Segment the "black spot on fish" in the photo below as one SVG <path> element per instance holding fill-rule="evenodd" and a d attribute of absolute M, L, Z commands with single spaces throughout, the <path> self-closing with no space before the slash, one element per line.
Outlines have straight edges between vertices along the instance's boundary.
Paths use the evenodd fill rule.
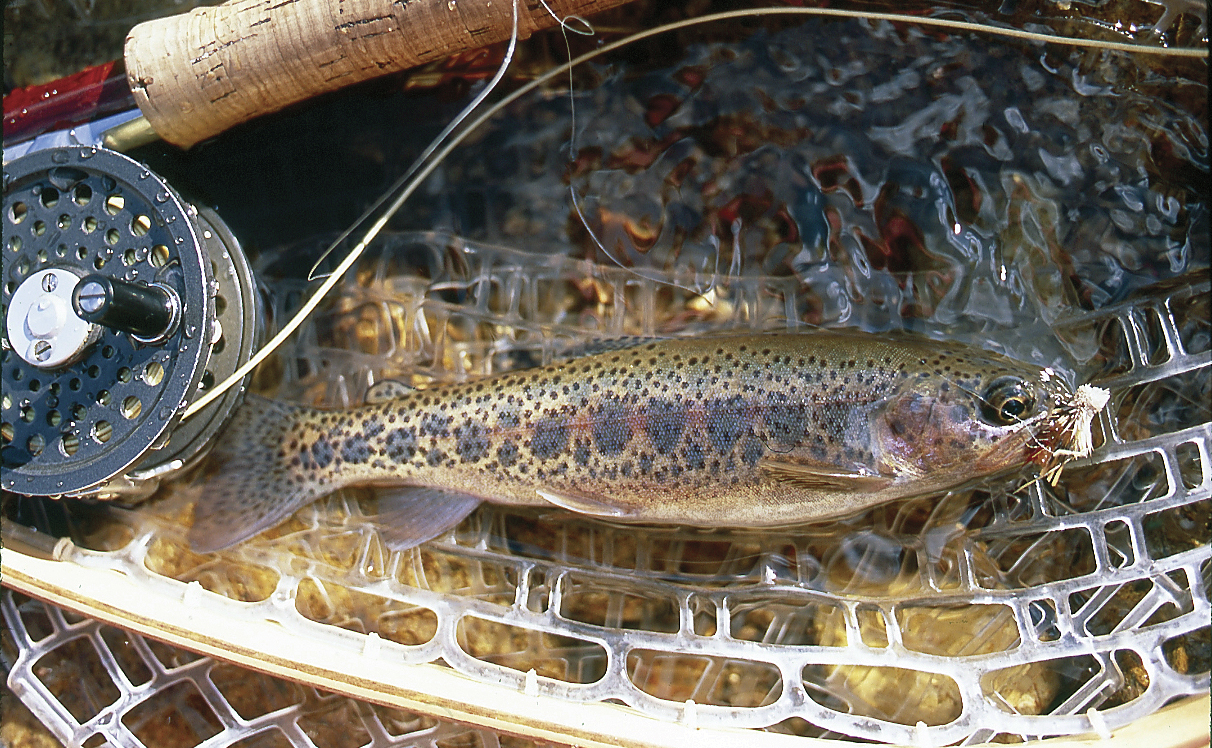
<path fill-rule="evenodd" d="M 317 468 L 323 469 L 329 466 L 333 461 L 335 454 L 333 446 L 326 438 L 320 438 L 311 446 L 311 456 Z"/>
<path fill-rule="evenodd" d="M 676 446 L 680 438 L 685 425 L 686 415 L 686 407 L 682 404 L 666 400 L 651 398 L 648 402 L 646 410 L 646 430 L 650 440 L 657 452 L 664 454 L 671 452 Z"/>
<path fill-rule="evenodd" d="M 385 428 L 381 419 L 376 416 L 371 416 L 366 422 L 363 427 L 363 436 L 367 439 L 373 438 L 382 432 Z"/>
<path fill-rule="evenodd" d="M 453 419 L 451 416 L 445 416 L 434 413 L 427 413 L 422 416 L 419 432 L 420 436 L 426 436 L 445 437 L 449 436 L 449 427 Z"/>
<path fill-rule="evenodd" d="M 417 453 L 417 437 L 413 428 L 408 428 L 397 428 L 388 433 L 385 440 L 387 456 L 397 463 L 407 462 Z"/>
<path fill-rule="evenodd" d="M 706 430 L 716 451 L 722 454 L 729 454 L 738 439 L 744 434 L 748 427 L 748 420 L 742 405 L 742 399 L 738 394 L 726 399 L 707 400 L 704 404 Z"/>
<path fill-rule="evenodd" d="M 761 441 L 751 436 L 748 438 L 743 446 L 741 456 L 743 462 L 751 467 L 756 466 L 764 454 L 764 447 Z"/>
<path fill-rule="evenodd" d="M 561 417 L 545 417 L 536 422 L 533 435 L 528 445 L 532 453 L 539 459 L 550 459 L 560 454 L 567 448 L 570 432 L 569 425 L 566 419 Z"/>
<path fill-rule="evenodd" d="M 627 418 L 629 409 L 613 394 L 607 394 L 597 409 L 593 424 L 593 434 L 598 449 L 605 455 L 615 455 L 622 451 L 630 440 L 633 433 Z"/>
<path fill-rule="evenodd" d="M 365 437 L 359 434 L 348 437 L 344 441 L 341 448 L 341 457 L 346 462 L 355 464 L 365 462 L 371 457 L 371 449 Z"/>
<path fill-rule="evenodd" d="M 653 460 L 651 453 L 645 452 L 640 454 L 639 459 L 639 468 L 641 472 L 646 475 L 650 473 L 651 471 Z"/>
<path fill-rule="evenodd" d="M 490 445 L 486 434 L 487 430 L 483 424 L 469 420 L 462 423 L 454 429 L 454 435 L 456 439 L 456 450 L 460 458 L 466 462 L 477 462 L 486 456 Z"/>
<path fill-rule="evenodd" d="M 501 466 L 505 468 L 511 467 L 517 462 L 519 451 L 517 445 L 511 440 L 505 440 L 497 450 L 496 454 Z"/>
<path fill-rule="evenodd" d="M 434 467 L 440 464 L 447 457 L 444 451 L 438 448 L 433 448 L 426 456 L 426 461 L 429 466 Z"/>
<path fill-rule="evenodd" d="M 772 439 L 781 446 L 792 447 L 799 443 L 807 433 L 810 425 L 803 405 L 787 402 L 786 394 L 779 393 L 769 396 L 764 417 L 766 427 Z"/>
<path fill-rule="evenodd" d="M 850 418 L 851 410 L 850 406 L 839 403 L 823 403 L 816 407 L 815 419 L 819 428 L 823 430 L 830 444 L 844 443 Z"/>
<path fill-rule="evenodd" d="M 694 441 L 691 441 L 686 447 L 683 453 L 687 469 L 702 470 L 705 468 L 705 457 L 703 447 Z"/>
<path fill-rule="evenodd" d="M 576 463 L 581 466 L 585 466 L 589 464 L 591 455 L 591 450 L 589 440 L 577 440 L 573 453 L 573 458 Z"/>

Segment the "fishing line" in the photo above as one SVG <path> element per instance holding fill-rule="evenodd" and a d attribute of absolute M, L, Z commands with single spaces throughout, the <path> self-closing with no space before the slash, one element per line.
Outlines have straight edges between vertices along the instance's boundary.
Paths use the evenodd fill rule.
<path fill-rule="evenodd" d="M 540 0 L 542 7 L 559 23 L 566 48 L 567 59 L 572 62 L 572 54 L 570 41 L 568 37 L 569 32 L 585 36 L 592 36 L 596 33 L 592 25 L 583 17 L 571 15 L 563 18 L 559 18 L 545 0 Z M 575 160 L 576 154 L 576 112 L 574 92 L 573 69 L 569 64 L 568 69 L 568 77 L 570 112 L 570 121 L 569 162 Z M 566 22 L 571 19 L 578 21 L 584 26 L 579 30 L 573 28 Z"/>
<path fill-rule="evenodd" d="M 581 208 L 580 201 L 574 185 L 569 184 L 570 201 L 582 226 L 598 249 L 612 262 L 621 269 L 643 279 L 675 287 L 703 297 L 714 288 L 718 274 L 719 264 L 718 243 L 715 267 L 712 273 L 712 280 L 706 289 L 702 290 L 684 286 L 661 277 L 654 271 L 651 276 L 621 262 L 602 242 L 589 224 Z M 586 35 L 594 35 L 593 26 L 583 18 L 571 16 L 559 19 L 545 1 L 539 1 L 550 15 L 559 22 L 568 57 L 572 61 L 572 52 L 568 32 Z M 568 148 L 569 163 L 574 163 L 578 152 L 577 144 L 577 127 L 573 65 L 568 65 L 568 98 L 570 110 L 570 134 Z M 585 24 L 586 31 L 573 30 L 565 21 L 569 18 L 575 18 Z"/>
<path fill-rule="evenodd" d="M 270 341 L 219 385 L 188 407 L 181 420 L 189 418 L 223 394 L 272 354 L 294 333 L 357 260 L 386 224 L 398 211 L 415 190 L 450 151 L 450 146 L 442 150 L 440 156 L 422 169 L 421 165 L 435 152 L 454 129 L 468 117 L 497 86 L 511 63 L 516 49 L 518 18 L 518 0 L 512 0 L 512 28 L 510 42 L 503 60 L 496 73 L 489 83 L 432 142 L 406 173 L 329 246 L 309 272 L 309 281 L 321 262 L 395 193 L 399 191 L 392 203 L 367 231 L 362 240 L 357 244 L 296 313 Z M 451 141 L 451 145 L 459 143 L 468 131 Z M 405 184 L 415 173 L 417 178 L 409 184 Z M 482 121 L 477 120 L 472 129 Z"/>
<path fill-rule="evenodd" d="M 719 263 L 718 244 L 716 244 L 717 250 L 715 269 L 712 273 L 712 279 L 705 289 L 699 289 L 683 285 L 660 276 L 657 270 L 650 270 L 651 275 L 643 271 L 648 269 L 639 269 L 623 264 L 604 244 L 589 225 L 578 201 L 578 195 L 574 186 L 570 184 L 569 188 L 571 199 L 571 203 L 583 227 L 599 250 L 618 267 L 637 277 L 689 292 L 703 298 L 707 299 L 706 295 L 712 291 L 717 283 Z M 708 298 L 709 303 L 714 304 L 713 300 Z"/>
<path fill-rule="evenodd" d="M 869 13 L 854 11 L 806 8 L 802 9 L 786 9 L 789 13 L 812 15 L 881 20 L 921 21 L 923 25 L 933 25 L 965 30 L 981 31 L 1023 39 L 1053 41 L 1066 38 L 1030 32 L 1006 29 L 969 22 L 929 18 L 910 18 L 896 13 Z M 657 270 L 647 272 L 622 263 L 592 229 L 582 209 L 575 185 L 569 184 L 570 201 L 582 226 L 598 249 L 614 264 L 637 277 L 689 292 L 705 299 L 714 307 L 714 299 L 708 296 L 715 288 L 719 280 L 720 254 L 718 240 L 716 246 L 715 268 L 709 284 L 704 288 L 689 287 L 660 276 Z M 628 38 L 625 42 L 634 42 L 656 33 L 662 33 L 720 17 L 742 17 L 756 15 L 772 15 L 784 9 L 752 9 L 745 11 L 729 12 L 667 25 Z M 572 120 L 569 149 L 570 163 L 576 155 L 575 100 L 570 65 L 569 70 L 569 97 Z M 1097 43 L 1092 40 L 1067 39 L 1076 46 L 1089 46 L 1110 49 L 1142 49 L 1135 45 L 1116 43 Z M 735 266 L 740 247 L 738 223 L 733 223 L 733 265 Z"/>
<path fill-rule="evenodd" d="M 512 60 L 517 40 L 517 0 L 513 0 L 513 30 L 509 46 L 502 62 L 494 76 L 478 95 L 432 140 L 425 150 L 399 178 L 360 216 L 329 245 L 313 265 L 307 277 L 309 282 L 325 278 L 332 274 L 317 274 L 318 269 L 333 251 L 374 213 L 416 173 L 421 166 L 441 145 L 451 132 L 473 112 L 498 85 Z M 387 213 L 388 221 L 398 210 L 400 205 L 394 205 Z M 369 241 L 378 231 L 371 230 L 364 241 Z"/>
<path fill-rule="evenodd" d="M 864 20 L 879 20 L 994 35 L 1034 42 L 1176 58 L 1207 59 L 1207 49 L 1159 47 L 1059 36 L 957 20 L 911 16 L 896 13 L 857 11 L 827 8 L 758 8 L 724 12 L 684 20 L 645 30 L 607 44 L 551 69 L 507 95 L 451 136 L 499 81 L 512 59 L 517 41 L 517 0 L 513 0 L 512 13 L 513 30 L 505 60 L 490 84 L 434 141 L 417 164 L 431 154 L 436 154 L 421 168 L 413 167 L 341 236 L 345 239 L 379 207 L 385 204 L 396 189 L 401 191 L 358 243 L 276 335 L 246 363 L 187 409 L 182 419 L 193 416 L 223 394 L 277 350 L 316 308 L 416 189 L 453 150 L 474 131 L 504 108 L 574 67 L 633 43 L 661 34 L 707 23 L 773 15 L 796 15 Z M 439 148 L 442 138 L 448 136 L 450 141 Z M 327 252 L 340 243 L 340 238 Z"/>

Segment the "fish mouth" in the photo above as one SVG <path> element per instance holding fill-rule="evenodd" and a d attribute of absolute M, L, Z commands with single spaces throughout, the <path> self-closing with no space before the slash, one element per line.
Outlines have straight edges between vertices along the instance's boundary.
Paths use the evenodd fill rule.
<path fill-rule="evenodd" d="M 1054 486 L 1058 482 L 1063 468 L 1071 461 L 1089 456 L 1093 450 L 1091 428 L 1093 419 L 1106 405 L 1110 397 L 1109 391 L 1089 384 L 1082 384 L 1064 401 L 1050 412 L 1040 417 L 1041 425 L 1028 444 L 1028 460 L 1041 467 L 1041 476 Z"/>

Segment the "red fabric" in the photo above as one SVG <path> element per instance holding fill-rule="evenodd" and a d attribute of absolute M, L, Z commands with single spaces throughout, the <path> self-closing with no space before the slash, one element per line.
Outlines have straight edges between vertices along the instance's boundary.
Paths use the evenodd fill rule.
<path fill-rule="evenodd" d="M 17 142 L 51 131 L 68 127 L 130 108 L 135 105 L 126 84 L 124 71 L 120 63 L 115 61 L 88 68 L 72 75 L 45 84 L 16 89 L 3 97 L 3 137 L 7 143 Z"/>

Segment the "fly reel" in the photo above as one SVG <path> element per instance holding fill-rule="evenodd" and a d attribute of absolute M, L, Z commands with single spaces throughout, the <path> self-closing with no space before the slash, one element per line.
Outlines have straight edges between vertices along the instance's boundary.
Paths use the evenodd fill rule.
<path fill-rule="evenodd" d="M 2 488 L 22 495 L 138 500 L 153 492 L 162 478 L 196 462 L 239 402 L 244 388 L 236 387 L 185 422 L 180 419 L 188 405 L 247 361 L 257 344 L 262 324 L 251 270 L 236 239 L 213 211 L 195 208 L 143 165 L 112 150 L 80 146 L 45 149 L 4 165 L 3 335 Z"/>

